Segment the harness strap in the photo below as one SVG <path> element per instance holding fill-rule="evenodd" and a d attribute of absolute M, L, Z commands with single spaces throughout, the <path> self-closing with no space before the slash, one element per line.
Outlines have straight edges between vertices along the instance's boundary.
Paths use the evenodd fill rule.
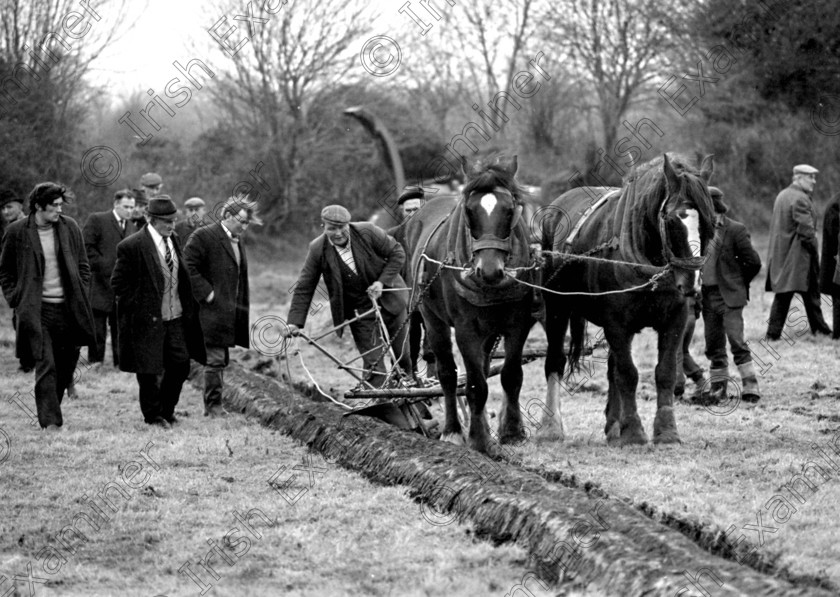
<path fill-rule="evenodd" d="M 587 220 L 594 212 L 608 201 L 612 197 L 620 193 L 622 189 L 616 189 L 602 196 L 596 203 L 589 206 L 585 212 L 582 215 L 565 241 L 566 248 L 570 248 L 579 232 Z"/>

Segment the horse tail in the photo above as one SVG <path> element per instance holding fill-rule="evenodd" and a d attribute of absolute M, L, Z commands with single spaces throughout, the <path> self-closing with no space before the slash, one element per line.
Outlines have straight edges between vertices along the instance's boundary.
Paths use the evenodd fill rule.
<path fill-rule="evenodd" d="M 567 375 L 571 376 L 573 372 L 579 371 L 579 362 L 584 350 L 585 340 L 585 325 L 586 321 L 583 316 L 573 313 L 570 317 L 570 343 L 568 356 L 569 360 L 567 371 Z"/>

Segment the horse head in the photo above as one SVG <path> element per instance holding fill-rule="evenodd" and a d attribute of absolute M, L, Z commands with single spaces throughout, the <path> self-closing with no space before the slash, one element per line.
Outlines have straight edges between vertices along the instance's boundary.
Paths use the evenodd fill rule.
<path fill-rule="evenodd" d="M 467 181 L 463 190 L 463 201 L 467 240 L 475 276 L 481 283 L 492 286 L 500 284 L 505 279 L 505 267 L 513 253 L 513 234 L 521 219 L 522 209 L 522 189 L 514 179 L 518 165 L 516 156 L 509 158 L 501 156 L 489 164 L 478 162 L 468 169 L 463 158 L 462 167 Z"/>
<path fill-rule="evenodd" d="M 658 213 L 658 223 L 664 261 L 674 267 L 677 289 L 685 294 L 689 294 L 695 290 L 696 273 L 702 265 L 707 245 L 713 236 L 714 228 L 713 206 L 707 185 L 713 172 L 713 155 L 708 155 L 703 159 L 699 172 L 691 167 L 679 157 L 675 157 L 673 163 L 667 154 L 663 156 L 662 169 L 662 177 L 665 193 Z"/>

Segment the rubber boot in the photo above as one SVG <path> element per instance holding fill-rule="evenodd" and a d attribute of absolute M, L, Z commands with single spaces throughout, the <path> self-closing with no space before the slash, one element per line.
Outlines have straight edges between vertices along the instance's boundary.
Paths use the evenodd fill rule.
<path fill-rule="evenodd" d="M 756 374 L 753 362 L 749 361 L 738 366 L 739 372 L 742 382 L 742 393 L 741 398 L 746 402 L 755 402 L 759 401 L 761 397 Z"/>
<path fill-rule="evenodd" d="M 710 369 L 709 373 L 710 381 L 710 392 L 705 402 L 711 405 L 720 404 L 728 399 L 728 391 L 729 371 L 727 367 L 716 369 Z"/>

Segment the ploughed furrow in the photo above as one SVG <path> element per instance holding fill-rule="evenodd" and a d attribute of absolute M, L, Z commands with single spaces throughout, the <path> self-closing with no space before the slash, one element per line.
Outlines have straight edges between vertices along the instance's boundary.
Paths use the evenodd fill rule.
<path fill-rule="evenodd" d="M 785 596 L 834 594 L 817 587 L 797 584 L 765 574 L 711 554 L 682 533 L 657 522 L 627 504 L 549 480 L 539 474 L 487 458 L 472 451 L 405 432 L 375 419 L 342 416 L 344 411 L 329 403 L 315 402 L 279 382 L 233 364 L 226 371 L 225 403 L 229 409 L 243 412 L 321 452 L 327 460 L 360 472 L 375 483 L 402 485 L 436 512 L 449 513 L 461 520 L 472 521 L 479 533 L 525 546 L 537 564 L 537 573 L 544 578 L 561 580 L 565 586 L 585 588 L 604 595 L 631 596 L 710 594 L 718 596 Z"/>

